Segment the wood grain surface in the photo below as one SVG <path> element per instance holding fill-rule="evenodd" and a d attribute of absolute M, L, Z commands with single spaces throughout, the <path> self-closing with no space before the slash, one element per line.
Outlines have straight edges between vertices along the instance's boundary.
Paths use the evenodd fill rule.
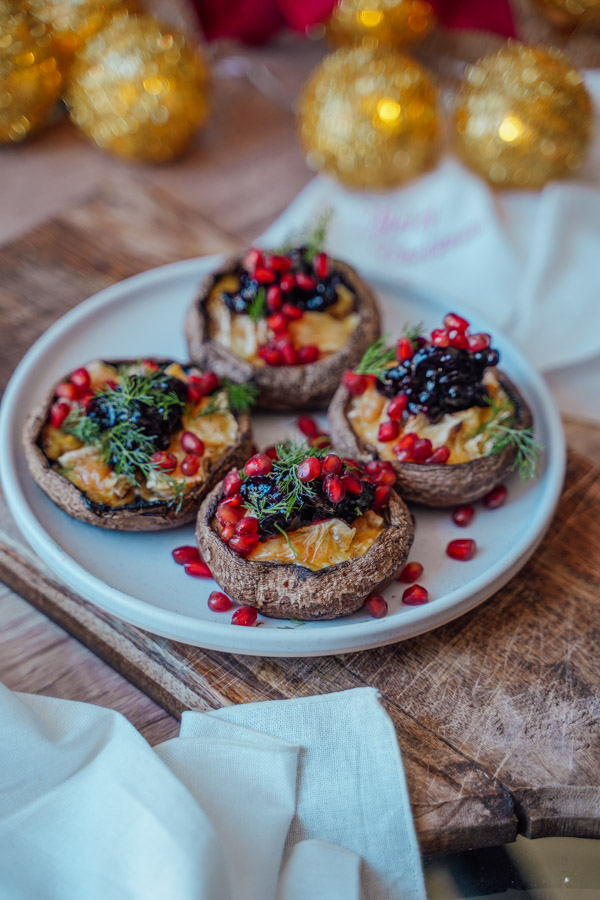
<path fill-rule="evenodd" d="M 173 734 L 182 709 L 210 709 L 233 703 L 314 694 L 368 684 L 378 688 L 397 728 L 418 835 L 424 852 L 485 846 L 513 840 L 519 831 L 532 837 L 554 834 L 592 836 L 600 835 L 600 735 L 599 664 L 595 644 L 600 628 L 597 591 L 600 585 L 600 471 L 580 457 L 571 454 L 563 502 L 551 530 L 538 553 L 509 585 L 479 608 L 441 629 L 395 646 L 345 656 L 295 660 L 242 657 L 193 648 L 149 635 L 96 610 L 59 584 L 21 539 L 6 508 L 0 505 L 0 575 L 7 585 L 56 622 L 55 626 L 9 591 L 0 596 L 0 677 L 12 688 L 89 700 L 122 709 L 153 743 Z M 14 363 L 51 321 L 94 291 L 119 278 L 181 256 L 236 248 L 234 238 L 153 188 L 123 175 L 89 199 L 0 251 L 0 271 L 3 277 L 0 299 L 0 377 L 4 385 Z M 148 700 L 70 639 L 64 628 L 152 699 Z M 167 229 L 172 236 L 167 242 L 157 238 Z"/>

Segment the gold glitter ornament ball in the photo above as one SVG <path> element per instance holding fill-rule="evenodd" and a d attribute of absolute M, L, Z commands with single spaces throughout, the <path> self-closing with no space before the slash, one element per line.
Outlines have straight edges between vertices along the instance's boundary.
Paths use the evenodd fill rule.
<path fill-rule="evenodd" d="M 540 188 L 550 180 L 570 175 L 581 165 L 591 133 L 592 105 L 580 74 L 559 51 L 527 47 L 517 42 L 511 42 L 497 53 L 483 57 L 469 69 L 457 98 L 454 119 L 458 152 L 469 166 L 497 187 Z"/>
<path fill-rule="evenodd" d="M 578 27 L 591 30 L 600 30 L 600 0 L 534 0 L 537 6 L 557 27 Z"/>
<path fill-rule="evenodd" d="M 328 23 L 328 33 L 334 43 L 346 45 L 365 42 L 374 45 L 378 43 L 390 44 L 399 46 L 415 44 L 424 39 L 434 27 L 435 15 L 432 6 L 425 0 L 340 0 L 334 8 Z"/>
<path fill-rule="evenodd" d="M 377 189 L 394 187 L 418 175 L 430 166 L 437 156 L 439 140 L 439 121 L 437 107 L 437 90 L 424 68 L 408 57 L 381 47 L 373 51 L 361 47 L 340 50 L 325 58 L 306 84 L 299 102 L 298 115 L 299 134 L 309 167 L 332 174 L 350 188 Z"/>
<path fill-rule="evenodd" d="M 209 71 L 203 56 L 185 35 L 169 28 L 148 17 L 123 14 L 114 18 L 112 22 L 89 41 L 75 57 L 65 98 L 73 121 L 97 146 L 124 158 L 158 162 L 168 160 L 182 153 L 194 133 L 204 122 L 208 114 L 208 93 Z"/>
<path fill-rule="evenodd" d="M 80 0 L 25 0 L 27 7 L 34 15 L 53 29 L 55 40 L 62 54 L 68 59 L 92 36 L 108 23 L 116 13 L 128 9 L 133 12 L 140 7 L 132 0 Z"/>
<path fill-rule="evenodd" d="M 10 3 L 0 2 L 0 143 L 19 142 L 46 124 L 60 96 L 63 81 L 56 49 L 50 29 L 44 24 Z"/>

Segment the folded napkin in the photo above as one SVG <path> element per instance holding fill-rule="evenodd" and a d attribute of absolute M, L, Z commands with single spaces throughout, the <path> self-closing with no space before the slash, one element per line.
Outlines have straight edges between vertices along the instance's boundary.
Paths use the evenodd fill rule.
<path fill-rule="evenodd" d="M 333 900 L 425 900 L 418 850 L 394 727 L 371 687 L 317 697 L 250 704 L 207 713 L 184 712 L 180 736 L 152 749 L 127 720 L 115 711 L 83 703 L 13 693 L 0 684 L 0 885 L 7 900 L 107 900 Z"/>
<path fill-rule="evenodd" d="M 547 373 L 592 360 L 596 365 L 596 389 L 585 390 L 585 380 L 565 371 L 559 398 L 567 411 L 600 420 L 600 289 L 598 256 L 600 245 L 600 131 L 599 127 L 585 168 L 577 178 L 550 183 L 541 191 L 495 191 L 453 157 L 446 157 L 434 170 L 399 190 L 377 193 L 351 192 L 327 177 L 314 178 L 262 238 L 265 245 L 281 242 L 329 208 L 334 212 L 328 229 L 327 248 L 359 268 L 365 275 L 442 300 L 448 308 L 478 312 L 511 335 L 540 369 Z M 596 106 L 596 126 L 600 120 L 600 73 L 589 72 L 586 81 Z"/>

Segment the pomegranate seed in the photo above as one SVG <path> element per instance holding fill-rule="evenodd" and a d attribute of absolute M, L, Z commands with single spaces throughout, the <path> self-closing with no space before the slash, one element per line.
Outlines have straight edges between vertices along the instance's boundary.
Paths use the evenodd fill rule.
<path fill-rule="evenodd" d="M 80 395 L 79 402 L 85 409 L 87 413 L 91 407 L 91 403 L 94 398 L 95 394 L 91 390 L 87 390 Z"/>
<path fill-rule="evenodd" d="M 485 507 L 489 509 L 495 509 L 503 505 L 507 497 L 507 489 L 502 485 L 498 485 L 489 492 L 489 493 L 482 498 L 482 502 Z"/>
<path fill-rule="evenodd" d="M 56 396 L 63 399 L 72 400 L 77 400 L 80 393 L 79 389 L 73 384 L 67 382 L 63 382 L 58 385 L 55 391 Z"/>
<path fill-rule="evenodd" d="M 221 534 L 221 538 L 224 543 L 228 543 L 231 538 L 233 537 L 236 532 L 234 524 L 228 523 L 222 527 Z"/>
<path fill-rule="evenodd" d="M 193 433 L 189 431 L 184 431 L 181 438 L 181 448 L 187 453 L 202 456 L 205 451 L 205 446 L 203 441 Z"/>
<path fill-rule="evenodd" d="M 320 351 L 317 345 L 308 345 L 299 348 L 297 352 L 298 359 L 298 363 L 303 364 L 308 364 L 316 362 L 320 356 Z"/>
<path fill-rule="evenodd" d="M 388 613 L 388 605 L 384 598 L 379 594 L 371 594 L 365 602 L 365 609 L 372 618 L 382 618 Z"/>
<path fill-rule="evenodd" d="M 475 540 L 471 539 L 457 539 L 452 541 L 447 545 L 446 552 L 450 558 L 461 561 L 467 561 L 473 558 L 477 549 Z"/>
<path fill-rule="evenodd" d="M 257 453 L 250 458 L 246 463 L 244 467 L 245 474 L 249 477 L 268 475 L 271 471 L 273 462 L 270 457 L 263 453 Z"/>
<path fill-rule="evenodd" d="M 330 435 L 325 433 L 321 433 L 309 439 L 309 446 L 319 449 L 328 449 L 331 445 L 331 439 Z"/>
<path fill-rule="evenodd" d="M 109 379 L 104 384 L 104 389 L 106 389 L 115 390 L 118 386 L 117 382 L 113 380 Z"/>
<path fill-rule="evenodd" d="M 252 273 L 259 266 L 263 266 L 263 256 L 260 250 L 253 248 L 248 251 L 248 252 L 244 258 L 243 263 L 244 268 L 245 268 Z"/>
<path fill-rule="evenodd" d="M 394 450 L 398 462 L 412 462 L 412 453 L 408 450 L 403 450 L 397 449 L 398 445 L 395 445 Z"/>
<path fill-rule="evenodd" d="M 399 422 L 392 420 L 383 422 L 379 427 L 378 432 L 378 440 L 381 442 L 389 442 L 394 440 L 398 437 L 400 430 Z"/>
<path fill-rule="evenodd" d="M 227 595 L 220 591 L 212 591 L 209 596 L 208 601 L 208 607 L 215 612 L 225 612 L 231 608 L 231 601 L 227 596 Z"/>
<path fill-rule="evenodd" d="M 379 509 L 383 508 L 388 504 L 391 494 L 392 487 L 388 485 L 376 484 L 375 489 L 374 506 Z"/>
<path fill-rule="evenodd" d="M 398 576 L 397 580 L 409 584 L 411 584 L 417 581 L 421 576 L 423 572 L 423 566 L 417 562 L 409 562 L 403 567 Z"/>
<path fill-rule="evenodd" d="M 243 501 L 240 493 L 237 493 L 225 498 L 221 501 L 221 505 L 226 506 L 230 506 L 236 508 L 242 506 Z"/>
<path fill-rule="evenodd" d="M 255 608 L 246 605 L 240 607 L 233 613 L 232 620 L 232 624 L 242 626 L 254 626 L 256 622 L 258 614 Z"/>
<path fill-rule="evenodd" d="M 461 332 L 457 332 L 456 330 L 453 330 L 448 333 L 450 344 L 453 348 L 460 349 L 468 349 L 468 342 L 467 338 L 465 334 Z"/>
<path fill-rule="evenodd" d="M 200 465 L 200 459 L 198 455 L 192 454 L 187 454 L 182 461 L 180 466 L 182 474 L 187 477 L 193 477 L 197 472 Z"/>
<path fill-rule="evenodd" d="M 334 503 L 339 503 L 344 499 L 346 492 L 346 487 L 341 478 L 337 475 L 327 475 L 323 482 L 323 488 L 328 498 Z"/>
<path fill-rule="evenodd" d="M 88 370 L 84 367 L 80 367 L 73 372 L 70 379 L 72 384 L 81 392 L 86 391 L 90 388 L 91 379 Z"/>
<path fill-rule="evenodd" d="M 179 565 L 184 565 L 190 562 L 197 562 L 201 561 L 200 553 L 197 547 L 189 545 L 183 545 L 172 550 L 172 556 L 175 562 Z"/>
<path fill-rule="evenodd" d="M 188 384 L 187 393 L 187 400 L 190 405 L 195 406 L 203 399 L 203 392 L 197 384 Z"/>
<path fill-rule="evenodd" d="M 159 366 L 154 360 L 148 359 L 144 359 L 141 364 L 141 370 L 144 375 L 149 375 L 159 370 Z"/>
<path fill-rule="evenodd" d="M 207 564 L 201 560 L 199 561 L 191 561 L 184 564 L 184 570 L 186 574 L 196 578 L 212 578 L 212 574 Z"/>
<path fill-rule="evenodd" d="M 418 439 L 414 444 L 412 450 L 412 457 L 415 462 L 423 462 L 432 455 L 433 449 L 431 441 L 425 438 L 426 439 Z"/>
<path fill-rule="evenodd" d="M 388 468 L 382 469 L 380 471 L 374 478 L 375 483 L 389 486 L 393 486 L 396 482 L 396 474 L 392 467 Z"/>
<path fill-rule="evenodd" d="M 259 543 L 259 536 L 255 533 L 247 533 L 245 534 L 235 534 L 229 541 L 228 546 L 236 553 L 243 556 L 249 556 Z"/>
<path fill-rule="evenodd" d="M 264 266 L 257 266 L 254 271 L 253 276 L 254 280 L 260 285 L 273 284 L 276 279 L 275 273 L 270 269 L 269 269 Z"/>
<path fill-rule="evenodd" d="M 321 465 L 319 460 L 315 456 L 310 456 L 297 466 L 297 470 L 296 471 L 298 479 L 304 483 L 312 481 L 320 475 L 321 471 Z"/>
<path fill-rule="evenodd" d="M 284 364 L 289 366 L 298 365 L 298 356 L 290 340 L 281 343 L 280 351 Z"/>
<path fill-rule="evenodd" d="M 267 326 L 276 334 L 280 334 L 286 332 L 288 328 L 288 320 L 283 313 L 279 312 L 271 315 L 267 318 Z"/>
<path fill-rule="evenodd" d="M 223 488 L 225 496 L 228 497 L 238 493 L 242 484 L 242 479 L 237 469 L 232 469 L 225 477 L 223 481 Z"/>
<path fill-rule="evenodd" d="M 329 262 L 327 254 L 323 252 L 320 252 L 315 255 L 313 262 L 314 271 L 318 278 L 323 279 L 328 275 L 329 269 Z"/>
<path fill-rule="evenodd" d="M 235 527 L 236 534 L 256 534 L 258 531 L 258 519 L 252 516 L 245 516 L 240 519 Z"/>
<path fill-rule="evenodd" d="M 268 310 L 272 313 L 280 311 L 282 307 L 283 303 L 280 286 L 274 284 L 269 286 L 266 295 L 266 305 Z"/>
<path fill-rule="evenodd" d="M 282 312 L 285 317 L 290 320 L 298 320 L 302 318 L 305 312 L 299 307 L 292 303 L 287 302 L 283 303 Z"/>
<path fill-rule="evenodd" d="M 287 256 L 278 254 L 276 255 L 271 255 L 268 259 L 268 266 L 278 273 L 285 273 L 290 270 L 292 263 L 291 259 Z"/>
<path fill-rule="evenodd" d="M 347 472 L 342 477 L 342 481 L 346 489 L 346 493 L 356 497 L 361 496 L 363 488 L 362 483 L 358 477 L 353 473 Z"/>
<path fill-rule="evenodd" d="M 279 284 L 281 291 L 286 293 L 291 291 L 296 285 L 296 279 L 295 275 L 291 273 L 287 273 L 281 277 Z"/>
<path fill-rule="evenodd" d="M 340 471 L 342 467 L 341 459 L 336 454 L 328 454 L 321 462 L 321 470 L 324 475 L 337 475 Z"/>
<path fill-rule="evenodd" d="M 399 362 L 407 361 L 413 358 L 414 354 L 414 349 L 412 343 L 408 337 L 403 337 L 397 342 L 396 353 L 396 357 Z"/>
<path fill-rule="evenodd" d="M 362 469 L 361 465 L 355 458 L 343 457 L 342 461 L 346 469 L 361 471 Z"/>
<path fill-rule="evenodd" d="M 402 602 L 407 605 L 421 605 L 427 603 L 429 599 L 428 591 L 423 586 L 415 584 L 403 591 Z"/>
<path fill-rule="evenodd" d="M 266 347 L 260 349 L 265 352 L 259 353 L 269 367 L 278 367 L 283 365 L 283 359 L 279 350 L 274 347 Z"/>
<path fill-rule="evenodd" d="M 436 346 L 444 348 L 449 346 L 450 340 L 446 331 L 442 329 L 434 329 L 431 333 L 431 343 Z"/>
<path fill-rule="evenodd" d="M 296 272 L 296 283 L 298 287 L 302 290 L 307 291 L 311 291 L 315 290 L 316 286 L 316 282 L 314 278 L 307 274 L 303 272 Z"/>
<path fill-rule="evenodd" d="M 454 313 L 448 313 L 443 320 L 447 330 L 455 330 L 458 332 L 465 332 L 469 326 L 469 322 L 462 317 Z"/>
<path fill-rule="evenodd" d="M 451 517 L 453 522 L 460 527 L 467 527 L 473 518 L 475 511 L 473 506 L 469 505 L 463 505 L 456 508 L 452 513 Z"/>
<path fill-rule="evenodd" d="M 199 376 L 199 385 L 206 396 L 207 396 L 213 393 L 219 388 L 220 384 L 218 376 L 213 372 L 207 372 Z"/>
<path fill-rule="evenodd" d="M 408 397 L 404 394 L 399 394 L 391 400 L 387 408 L 387 414 L 390 420 L 400 420 L 408 404 Z"/>
<path fill-rule="evenodd" d="M 64 400 L 59 400 L 52 404 L 50 411 L 50 424 L 56 428 L 60 428 L 71 411 L 71 406 Z"/>
<path fill-rule="evenodd" d="M 276 447 L 272 445 L 266 448 L 265 448 L 264 452 L 267 456 L 273 460 L 278 460 L 278 453 Z"/>
<path fill-rule="evenodd" d="M 370 476 L 377 476 L 382 470 L 384 461 L 377 459 L 375 460 L 371 460 L 366 463 L 364 469 L 366 474 Z"/>
<path fill-rule="evenodd" d="M 297 427 L 306 437 L 313 437 L 317 435 L 318 431 L 318 424 L 312 417 L 306 416 L 300 416 L 297 421 Z"/>
<path fill-rule="evenodd" d="M 171 472 L 176 469 L 178 462 L 176 456 L 172 453 L 164 451 L 157 451 L 150 456 L 149 460 L 155 469 L 159 469 L 166 472 Z"/>
<path fill-rule="evenodd" d="M 491 335 L 484 333 L 479 333 L 467 336 L 468 348 L 471 352 L 480 352 L 489 347 L 491 342 Z"/>
<path fill-rule="evenodd" d="M 353 371 L 349 370 L 343 374 L 342 381 L 347 390 L 354 395 L 361 395 L 366 391 L 368 384 L 366 376 L 354 373 Z"/>
<path fill-rule="evenodd" d="M 412 452 L 416 443 L 418 439 L 418 435 L 413 432 L 408 432 L 402 437 L 394 449 L 397 447 L 398 451 L 408 451 L 412 457 Z"/>
<path fill-rule="evenodd" d="M 431 456 L 427 459 L 425 461 L 426 464 L 446 464 L 450 456 L 450 450 L 446 445 L 442 445 L 434 450 Z"/>
<path fill-rule="evenodd" d="M 230 524 L 236 525 L 244 516 L 244 512 L 239 507 L 223 502 L 218 504 L 215 515 L 219 523 L 223 526 Z"/>

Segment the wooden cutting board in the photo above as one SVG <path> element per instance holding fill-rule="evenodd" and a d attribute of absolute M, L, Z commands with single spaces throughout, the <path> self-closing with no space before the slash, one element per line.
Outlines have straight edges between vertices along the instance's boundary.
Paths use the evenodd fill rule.
<path fill-rule="evenodd" d="M 553 526 L 538 552 L 514 580 L 478 609 L 435 631 L 394 646 L 342 656 L 311 659 L 268 659 L 229 655 L 174 643 L 127 625 L 98 610 L 58 583 L 20 536 L 4 504 L 0 501 L 0 576 L 4 582 L 66 629 L 173 715 L 179 716 L 184 709 L 210 709 L 234 703 L 307 695 L 366 685 L 376 686 L 397 728 L 418 835 L 424 853 L 484 846 L 513 840 L 518 832 L 531 837 L 555 835 L 600 836 L 600 606 L 600 470 L 571 453 L 562 502 Z M 235 249 L 235 241 L 201 217 L 128 176 L 0 251 L 0 379 L 4 387 L 13 367 L 31 343 L 57 317 L 100 287 L 145 268 L 195 254 Z"/>

